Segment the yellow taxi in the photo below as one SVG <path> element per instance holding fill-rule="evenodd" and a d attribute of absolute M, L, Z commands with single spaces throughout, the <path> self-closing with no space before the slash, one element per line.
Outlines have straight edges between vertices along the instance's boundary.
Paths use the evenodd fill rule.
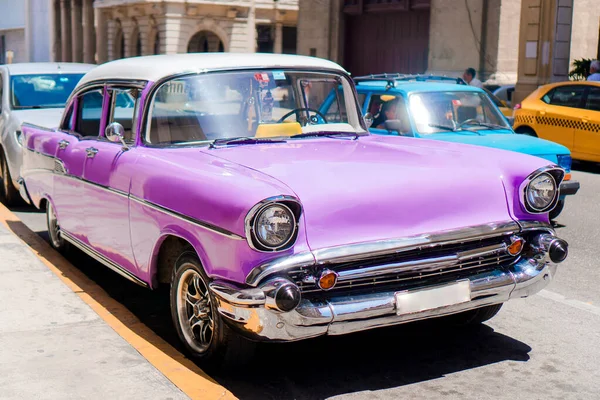
<path fill-rule="evenodd" d="M 570 149 L 572 158 L 589 161 L 600 162 L 600 82 L 584 81 L 568 81 L 541 86 L 515 107 L 513 128 L 516 132 L 535 136 L 562 144 Z"/>

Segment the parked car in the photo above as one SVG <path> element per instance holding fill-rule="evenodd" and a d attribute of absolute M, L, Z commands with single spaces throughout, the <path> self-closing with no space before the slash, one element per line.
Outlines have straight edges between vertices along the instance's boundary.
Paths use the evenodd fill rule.
<path fill-rule="evenodd" d="M 573 158 L 587 161 L 600 162 L 600 82 L 588 81 L 577 82 L 567 81 L 540 86 L 519 104 L 515 105 L 515 123 L 514 127 L 516 132 L 547 139 L 561 144 L 570 149 Z"/>
<path fill-rule="evenodd" d="M 13 64 L 0 65 L 0 171 L 2 183 L 0 190 L 0 199 L 10 205 L 20 201 L 18 178 L 21 165 L 21 124 L 25 122 L 48 127 L 57 127 L 63 112 L 64 106 L 69 96 L 81 77 L 95 65 L 68 63 L 19 63 Z"/>
<path fill-rule="evenodd" d="M 495 96 L 501 101 L 505 102 L 506 106 L 512 109 L 512 97 L 515 90 L 515 84 L 508 85 L 502 85 L 498 87 L 493 90 L 490 89 L 494 96 Z"/>
<path fill-rule="evenodd" d="M 506 101 L 499 98 L 492 92 L 485 88 L 481 88 L 489 97 L 507 119 L 511 126 L 514 121 L 513 116 L 514 110 L 510 107 Z"/>
<path fill-rule="evenodd" d="M 507 121 L 501 114 L 482 89 L 462 84 L 460 79 L 430 76 L 423 77 L 406 75 L 394 75 L 386 74 L 355 78 L 358 93 L 363 113 L 374 115 L 374 121 L 370 129 L 371 133 L 389 135 L 389 134 L 469 144 L 509 150 L 541 157 L 562 167 L 566 172 L 566 177 L 560 187 L 560 196 L 558 204 L 550 213 L 551 220 L 557 218 L 564 206 L 566 196 L 575 194 L 579 188 L 579 183 L 570 178 L 571 158 L 569 150 L 564 146 L 545 140 L 515 134 Z M 385 109 L 393 105 L 394 109 L 390 116 L 393 120 L 385 124 L 386 117 Z M 445 83 L 455 81 L 460 83 Z"/>
<path fill-rule="evenodd" d="M 254 341 L 293 341 L 324 335 L 335 335 L 452 314 L 466 323 L 479 323 L 492 317 L 508 299 L 530 296 L 548 284 L 567 255 L 568 243 L 556 237 L 547 214 L 555 206 L 564 171 L 547 160 L 511 152 L 462 145 L 370 135 L 363 120 L 350 76 L 337 64 L 316 58 L 287 55 L 211 53 L 129 58 L 103 64 L 86 74 L 71 95 L 58 130 L 24 124 L 23 189 L 31 204 L 46 210 L 50 244 L 61 251 L 69 242 L 128 279 L 150 289 L 169 284 L 172 316 L 178 335 L 192 356 L 216 364 L 241 359 Z M 123 94 L 135 101 L 118 106 L 112 100 Z M 333 92 L 336 98 L 325 111 L 318 111 Z"/>

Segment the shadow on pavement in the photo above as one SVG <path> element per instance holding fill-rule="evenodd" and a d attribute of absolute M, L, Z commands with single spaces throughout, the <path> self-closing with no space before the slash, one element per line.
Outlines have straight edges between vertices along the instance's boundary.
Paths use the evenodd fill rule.
<path fill-rule="evenodd" d="M 600 174 L 600 163 L 596 163 L 592 162 L 584 161 L 573 160 L 572 166 L 572 170 L 574 170 L 583 172 L 587 172 L 596 174 Z"/>
<path fill-rule="evenodd" d="M 212 376 L 240 399 L 278 399 L 283 398 L 306 399 L 322 398 L 356 392 L 387 389 L 440 378 L 448 374 L 505 361 L 528 361 L 531 348 L 526 344 L 496 332 L 486 325 L 464 329 L 451 328 L 440 319 L 368 331 L 344 336 L 319 338 L 290 344 L 264 344 L 260 346 L 254 360 L 241 377 Z"/>

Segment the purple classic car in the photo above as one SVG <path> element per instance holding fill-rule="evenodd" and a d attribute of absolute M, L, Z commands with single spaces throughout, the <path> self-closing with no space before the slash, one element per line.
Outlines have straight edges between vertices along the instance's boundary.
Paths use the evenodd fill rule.
<path fill-rule="evenodd" d="M 567 255 L 567 242 L 556 237 L 547 216 L 555 205 L 564 171 L 540 158 L 500 150 L 428 140 L 370 135 L 362 118 L 352 80 L 338 64 L 315 58 L 279 55 L 219 54 L 215 53 L 132 58 L 102 64 L 84 76 L 69 99 L 60 127 L 55 130 L 24 124 L 24 154 L 22 195 L 33 205 L 46 209 L 51 245 L 60 250 L 72 244 L 126 278 L 151 289 L 170 284 L 172 318 L 180 338 L 193 356 L 218 364 L 236 359 L 256 341 L 293 341 L 324 335 L 336 335 L 452 314 L 463 323 L 480 323 L 494 316 L 506 300 L 532 295 L 548 284 Z"/>

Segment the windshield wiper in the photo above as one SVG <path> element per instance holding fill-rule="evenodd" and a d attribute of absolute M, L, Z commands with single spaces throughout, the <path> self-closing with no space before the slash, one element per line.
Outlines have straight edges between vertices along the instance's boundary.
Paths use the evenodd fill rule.
<path fill-rule="evenodd" d="M 472 130 L 464 128 L 460 126 L 456 128 L 446 125 L 436 124 L 428 124 L 428 126 L 453 132 L 461 134 L 464 131 L 477 134 L 477 135 L 481 135 L 479 132 Z"/>
<path fill-rule="evenodd" d="M 352 141 L 358 139 L 359 135 L 355 132 L 332 132 L 320 131 L 318 132 L 311 132 L 293 135 L 291 138 L 298 138 L 321 137 L 325 137 L 348 136 L 352 137 Z"/>
<path fill-rule="evenodd" d="M 210 144 L 208 148 L 216 148 L 229 145 L 238 144 L 250 144 L 273 143 L 285 143 L 285 140 L 279 139 L 262 138 L 246 137 L 233 137 L 231 138 L 221 138 L 213 140 Z"/>
<path fill-rule="evenodd" d="M 500 125 L 491 123 L 480 122 L 476 125 L 487 127 L 489 128 L 493 128 L 500 129 L 509 130 L 509 128 L 505 126 Z"/>

